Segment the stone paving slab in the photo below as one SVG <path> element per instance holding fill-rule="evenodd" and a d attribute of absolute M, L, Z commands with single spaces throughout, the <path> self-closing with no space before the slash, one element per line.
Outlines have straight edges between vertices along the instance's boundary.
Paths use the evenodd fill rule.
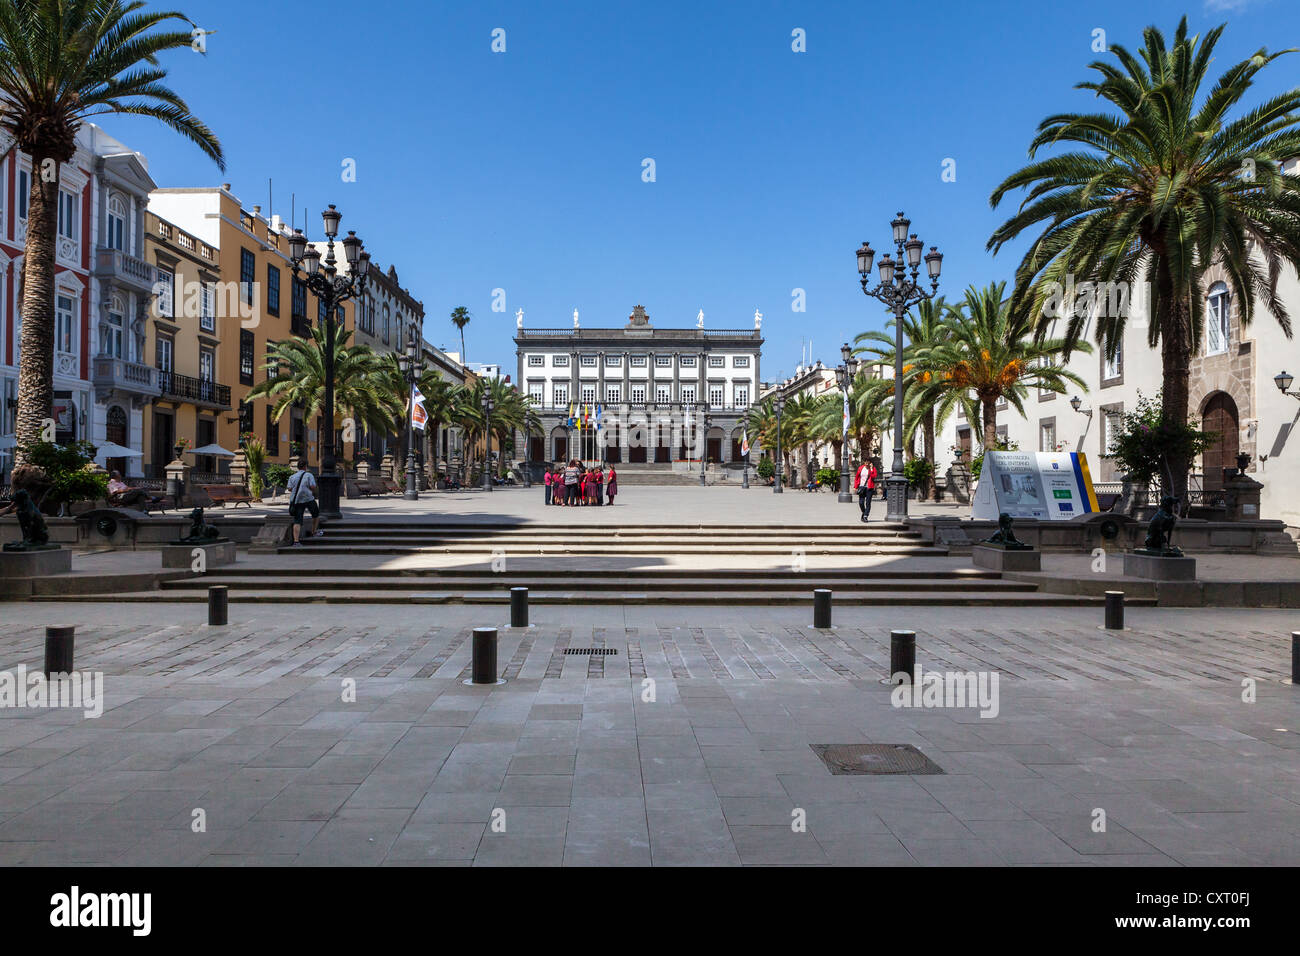
<path fill-rule="evenodd" d="M 799 609 L 611 607 L 538 611 L 528 632 L 502 630 L 499 663 L 510 681 L 493 687 L 466 687 L 469 627 L 482 621 L 482 609 L 334 609 L 321 625 L 300 607 L 232 608 L 232 625 L 209 629 L 188 606 L 154 605 L 0 606 L 0 671 L 39 667 L 45 624 L 78 623 L 77 667 L 104 673 L 105 712 L 94 720 L 69 710 L 0 707 L 0 864 L 233 865 L 1294 865 L 1300 862 L 1300 700 L 1288 682 L 1290 615 L 1284 611 L 1130 610 L 1128 632 L 1104 634 L 1095 611 L 896 608 L 838 612 L 835 630 L 813 631 Z M 926 669 L 999 673 L 999 713 L 990 719 L 967 707 L 897 708 L 879 680 L 889 663 L 888 630 L 901 624 L 918 630 L 918 658 Z M 946 771 L 934 776 L 834 776 L 809 747 L 810 743 L 911 743 Z M 613 646 L 620 654 L 599 662 L 561 653 L 572 646 Z M 1243 700 L 1243 681 L 1253 681 L 1254 702 Z"/>

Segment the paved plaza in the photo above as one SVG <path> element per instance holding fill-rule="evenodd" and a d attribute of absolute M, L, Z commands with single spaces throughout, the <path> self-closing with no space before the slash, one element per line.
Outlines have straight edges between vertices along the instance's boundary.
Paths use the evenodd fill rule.
<path fill-rule="evenodd" d="M 77 624 L 76 670 L 103 673 L 104 712 L 96 719 L 72 709 L 0 708 L 0 864 L 788 865 L 1275 865 L 1300 863 L 1300 702 L 1286 678 L 1294 611 L 1130 608 L 1125 632 L 1100 632 L 1097 609 L 837 608 L 834 630 L 812 630 L 807 607 L 534 607 L 532 628 L 500 630 L 500 686 L 468 686 L 471 626 L 506 624 L 503 608 L 236 605 L 227 628 L 207 627 L 200 606 L 159 604 L 0 604 L 0 670 L 40 669 L 45 625 Z M 972 707 L 896 707 L 881 680 L 888 669 L 890 628 L 914 628 L 923 669 L 998 674 L 995 717 Z M 939 765 L 942 775 L 834 775 L 810 744 L 911 744 Z"/>

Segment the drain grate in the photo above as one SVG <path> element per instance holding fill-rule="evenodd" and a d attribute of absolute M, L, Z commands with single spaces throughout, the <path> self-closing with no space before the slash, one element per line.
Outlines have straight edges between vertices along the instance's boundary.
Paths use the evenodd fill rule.
<path fill-rule="evenodd" d="M 617 655 L 619 651 L 615 648 L 566 648 L 564 652 L 567 655 L 581 655 L 600 656 Z"/>
<path fill-rule="evenodd" d="M 812 748 L 834 775 L 940 774 L 946 772 L 912 745 L 888 744 L 811 744 Z"/>

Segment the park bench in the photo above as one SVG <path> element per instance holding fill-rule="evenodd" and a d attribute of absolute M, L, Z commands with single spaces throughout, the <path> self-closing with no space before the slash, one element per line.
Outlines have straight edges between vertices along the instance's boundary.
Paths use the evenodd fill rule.
<path fill-rule="evenodd" d="M 379 495 L 386 494 L 387 490 L 384 486 L 382 482 L 373 478 L 369 478 L 364 480 L 359 479 L 354 483 L 358 494 L 362 496 Z"/>
<path fill-rule="evenodd" d="M 224 507 L 228 503 L 233 503 L 236 508 L 241 503 L 251 507 L 252 498 L 243 487 L 229 484 L 207 484 L 198 487 L 211 499 L 214 504 L 218 504 Z"/>

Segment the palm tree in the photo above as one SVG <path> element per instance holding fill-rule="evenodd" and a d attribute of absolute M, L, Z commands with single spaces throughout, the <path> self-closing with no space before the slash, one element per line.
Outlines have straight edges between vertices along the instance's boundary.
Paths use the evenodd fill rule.
<path fill-rule="evenodd" d="M 1205 271 L 1218 264 L 1226 273 L 1244 325 L 1250 322 L 1259 299 L 1290 337 L 1290 316 L 1276 292 L 1283 262 L 1300 271 L 1300 179 L 1281 173 L 1281 163 L 1300 154 L 1300 88 L 1294 88 L 1230 116 L 1250 92 L 1256 75 L 1280 55 L 1261 48 L 1251 57 L 1228 67 L 1204 94 L 1201 89 L 1224 26 L 1190 38 L 1183 17 L 1170 48 L 1158 28 L 1148 27 L 1138 56 L 1118 44 L 1109 48 L 1118 62 L 1098 61 L 1090 65 L 1101 78 L 1077 85 L 1108 101 L 1119 112 L 1052 115 L 1043 121 L 1030 145 L 1031 163 L 1008 177 L 990 196 L 995 208 L 1012 189 L 1029 190 L 1016 213 L 994 232 L 987 245 L 995 251 L 1030 228 L 1040 230 L 1016 271 L 1015 312 L 1033 317 L 1042 335 L 1051 321 L 1043 309 L 1069 280 L 1114 283 L 1123 291 L 1141 284 L 1149 315 L 1148 345 L 1161 348 L 1164 424 L 1182 428 L 1188 421 L 1190 359 L 1202 333 L 1204 305 L 1200 290 Z M 1128 309 L 1076 308 L 1069 302 L 1064 313 L 1068 346 L 1086 334 L 1090 318 L 1097 317 L 1096 339 L 1111 356 L 1121 341 Z M 1174 496 L 1185 495 L 1190 458 L 1170 462 Z M 1064 142 L 1080 148 L 1045 159 L 1034 159 L 1040 148 Z"/>
<path fill-rule="evenodd" d="M 452 310 L 450 317 L 452 322 L 458 329 L 460 333 L 461 343 L 461 349 L 460 360 L 462 365 L 465 365 L 467 358 L 465 350 L 464 331 L 465 326 L 470 322 L 472 316 L 466 307 L 461 306 Z"/>
<path fill-rule="evenodd" d="M 24 448 L 39 441 L 42 422 L 52 416 L 55 254 L 60 165 L 75 158 L 77 133 L 86 118 L 103 114 L 150 115 L 192 141 L 224 170 L 223 150 L 213 132 L 193 115 L 180 96 L 162 84 L 168 73 L 157 65 L 157 56 L 164 51 L 191 47 L 191 31 L 154 30 L 171 20 L 190 21 L 175 12 L 139 13 L 143 3 L 115 0 L 6 0 L 0 3 L 0 127 L 13 137 L 16 147 L 30 155 L 32 171 L 22 282 L 22 327 L 16 432 L 19 463 L 26 460 Z"/>
<path fill-rule="evenodd" d="M 1065 340 L 1036 337 L 1029 323 L 1015 320 L 1010 301 L 1004 297 L 1006 282 L 995 282 L 983 288 L 968 287 L 962 304 L 948 307 L 947 338 L 929 350 L 914 366 L 915 404 L 933 406 L 941 421 L 957 406 L 964 408 L 970 422 L 981 421 L 984 450 L 997 448 L 996 407 L 1003 398 L 1024 417 L 1023 399 L 1031 387 L 1064 394 L 1068 383 L 1085 388 L 1082 378 L 1057 361 L 1067 355 Z M 1092 352 L 1088 342 L 1079 342 L 1075 347 L 1077 351 Z"/>
<path fill-rule="evenodd" d="M 394 392 L 387 378 L 385 364 L 367 345 L 348 345 L 352 332 L 339 324 L 334 334 L 334 413 L 336 422 L 349 414 L 357 426 L 387 434 L 404 413 L 406 392 Z M 313 325 L 310 338 L 292 337 L 276 344 L 268 353 L 265 365 L 268 377 L 249 391 L 246 401 L 264 397 L 272 400 L 272 419 L 278 423 L 288 409 L 297 406 L 305 409 L 305 418 L 310 421 L 322 412 L 325 400 L 325 330 Z M 333 436 L 322 436 L 322 442 L 331 440 Z"/>

